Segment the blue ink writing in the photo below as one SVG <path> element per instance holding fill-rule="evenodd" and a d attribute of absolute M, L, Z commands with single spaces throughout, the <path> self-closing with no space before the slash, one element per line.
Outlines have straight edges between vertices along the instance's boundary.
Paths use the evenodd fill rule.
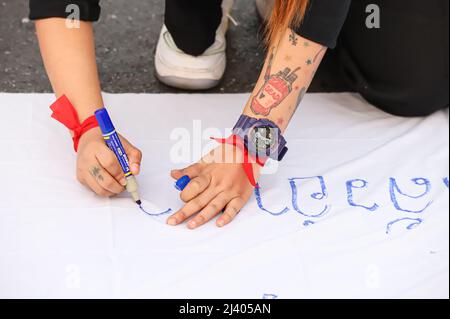
<path fill-rule="evenodd" d="M 272 212 L 263 207 L 262 200 L 260 190 L 259 188 L 255 188 L 255 191 L 254 191 L 258 207 L 263 211 L 273 216 L 279 216 L 289 212 L 289 208 L 287 207 L 282 210 L 279 212 Z"/>
<path fill-rule="evenodd" d="M 401 218 L 391 222 L 387 225 L 386 232 L 386 234 L 390 234 L 392 230 L 392 226 L 400 222 L 407 221 L 411 222 L 409 223 L 407 227 L 407 230 L 410 230 L 416 227 L 422 223 L 423 221 L 423 219 L 417 218 Z"/>
<path fill-rule="evenodd" d="M 374 205 L 370 207 L 359 204 L 355 204 L 354 199 L 353 189 L 362 189 L 367 187 L 368 186 L 368 182 L 364 180 L 360 179 L 355 179 L 353 180 L 347 181 L 346 185 L 347 189 L 347 199 L 350 206 L 357 207 L 361 207 L 372 212 L 376 211 L 379 207 L 379 205 L 375 203 Z"/>
<path fill-rule="evenodd" d="M 423 197 L 430 193 L 431 187 L 430 181 L 424 178 L 415 178 L 410 181 L 419 186 L 425 186 L 425 191 L 421 194 L 416 196 L 407 194 L 400 190 L 400 189 L 395 178 L 390 178 L 390 194 L 391 200 L 397 210 L 404 212 L 413 213 L 421 213 L 425 211 L 432 203 L 432 201 L 428 202 L 424 209 L 418 210 L 410 210 L 402 208 L 399 203 L 396 194 L 396 192 L 408 198 L 414 199 L 418 199 Z"/>
<path fill-rule="evenodd" d="M 169 210 L 159 213 L 151 213 L 145 210 L 141 204 L 139 207 L 141 211 L 150 216 L 155 217 L 164 216 L 162 215 L 170 214 L 172 211 L 172 209 L 167 209 Z"/>
<path fill-rule="evenodd" d="M 318 218 L 323 216 L 328 213 L 331 207 L 327 204 L 324 209 L 318 214 L 306 213 L 301 210 L 299 206 L 298 199 L 298 189 L 296 181 L 303 180 L 318 179 L 320 184 L 321 190 L 320 192 L 317 192 L 310 195 L 312 199 L 318 200 L 322 200 L 328 198 L 328 192 L 326 187 L 324 178 L 321 176 L 315 176 L 317 177 L 295 178 L 289 179 L 292 192 L 292 204 L 295 211 L 304 216 L 311 218 Z"/>

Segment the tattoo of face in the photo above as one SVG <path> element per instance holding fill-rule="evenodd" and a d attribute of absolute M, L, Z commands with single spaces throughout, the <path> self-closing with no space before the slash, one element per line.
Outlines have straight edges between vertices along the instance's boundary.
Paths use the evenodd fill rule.
<path fill-rule="evenodd" d="M 251 107 L 252 112 L 256 115 L 268 116 L 274 108 L 278 107 L 291 93 L 293 90 L 293 85 L 298 78 L 297 72 L 302 68 L 299 67 L 292 71 L 291 68 L 286 67 L 285 69 L 274 74 L 271 74 L 271 69 L 274 56 L 272 53 L 269 60 L 268 67 L 266 71 L 265 82 L 256 95 L 252 98 Z"/>
<path fill-rule="evenodd" d="M 291 34 L 289 36 L 289 40 L 293 46 L 297 46 L 298 42 L 298 37 L 294 30 L 291 30 Z"/>

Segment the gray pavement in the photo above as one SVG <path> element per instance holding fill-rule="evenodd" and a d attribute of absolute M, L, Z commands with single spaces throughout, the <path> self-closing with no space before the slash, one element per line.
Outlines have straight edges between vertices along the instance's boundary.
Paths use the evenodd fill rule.
<path fill-rule="evenodd" d="M 163 20 L 164 8 L 164 0 L 102 0 L 102 17 L 95 27 L 96 31 L 97 55 L 103 90 L 114 93 L 132 92 L 141 93 L 165 93 L 178 91 L 161 84 L 154 76 L 153 54 Z M 34 31 L 34 24 L 27 19 L 28 11 L 28 0 L 0 0 L 0 92 L 51 92 L 51 88 L 43 67 Z M 239 22 L 238 26 L 231 25 L 228 35 L 228 66 L 224 79 L 218 87 L 207 92 L 234 93 L 251 91 L 258 77 L 265 53 L 261 40 L 261 24 L 257 16 L 253 0 L 237 0 L 232 15 Z M 312 85 L 312 91 L 336 91 L 317 79 Z"/>

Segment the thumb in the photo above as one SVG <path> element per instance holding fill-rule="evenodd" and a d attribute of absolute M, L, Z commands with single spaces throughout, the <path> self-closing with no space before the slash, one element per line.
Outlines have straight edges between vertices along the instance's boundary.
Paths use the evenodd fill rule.
<path fill-rule="evenodd" d="M 142 152 L 125 139 L 125 138 L 121 137 L 122 143 L 129 160 L 130 166 L 131 171 L 133 175 L 137 175 L 140 173 L 140 169 L 142 158 Z"/>

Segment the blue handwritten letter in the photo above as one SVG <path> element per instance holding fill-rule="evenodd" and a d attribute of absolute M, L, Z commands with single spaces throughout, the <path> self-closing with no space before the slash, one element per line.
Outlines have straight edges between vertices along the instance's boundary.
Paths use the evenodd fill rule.
<path fill-rule="evenodd" d="M 312 199 L 320 201 L 328 198 L 328 192 L 326 187 L 324 178 L 321 176 L 317 176 L 315 177 L 293 178 L 289 180 L 292 191 L 292 202 L 294 210 L 300 214 L 307 217 L 314 218 L 318 218 L 324 215 L 329 212 L 331 206 L 327 205 L 325 207 L 320 213 L 306 213 L 301 210 L 299 206 L 298 199 L 299 192 L 297 185 L 297 181 L 301 181 L 314 179 L 318 179 L 322 191 L 313 193 L 310 196 Z"/>
<path fill-rule="evenodd" d="M 347 189 L 347 196 L 348 202 L 351 206 L 356 207 L 361 207 L 372 212 L 376 211 L 379 207 L 379 205 L 375 203 L 374 205 L 370 207 L 359 204 L 354 203 L 354 198 L 353 189 L 362 189 L 367 187 L 368 186 L 368 182 L 364 180 L 360 179 L 355 179 L 353 180 L 347 181 L 346 185 Z"/>
<path fill-rule="evenodd" d="M 419 186 L 425 186 L 425 189 L 423 193 L 416 196 L 407 194 L 400 190 L 400 189 L 395 178 L 390 178 L 390 194 L 391 200 L 397 210 L 410 213 L 421 213 L 425 211 L 432 203 L 432 201 L 428 202 L 428 203 L 423 209 L 419 210 L 410 210 L 402 208 L 399 203 L 397 197 L 396 193 L 412 199 L 419 199 L 427 195 L 431 190 L 431 184 L 429 180 L 424 178 L 415 178 L 410 181 Z"/>

